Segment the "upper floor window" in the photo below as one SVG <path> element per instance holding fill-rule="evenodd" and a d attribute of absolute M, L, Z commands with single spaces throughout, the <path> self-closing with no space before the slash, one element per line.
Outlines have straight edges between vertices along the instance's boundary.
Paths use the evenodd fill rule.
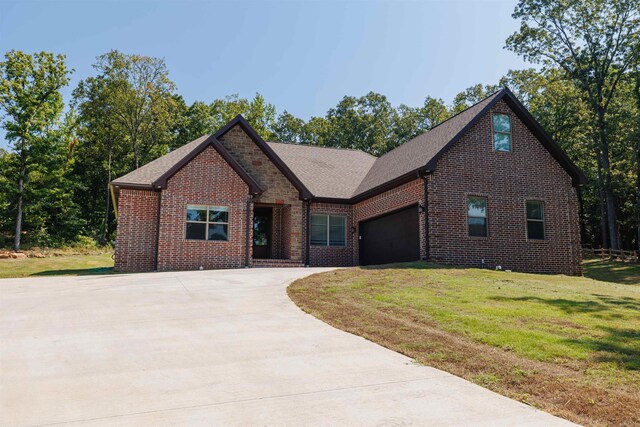
<path fill-rule="evenodd" d="M 504 151 L 508 152 L 512 151 L 511 132 L 511 125 L 510 116 L 506 114 L 493 114 L 493 127 L 494 149 L 497 151 Z"/>
<path fill-rule="evenodd" d="M 346 246 L 346 217 L 334 215 L 323 215 L 315 214 L 311 216 L 311 244 L 319 246 Z"/>
<path fill-rule="evenodd" d="M 544 229 L 544 203 L 540 201 L 527 201 L 526 204 L 527 226 L 527 239 L 544 240 L 545 236 Z"/>
<path fill-rule="evenodd" d="M 213 206 L 187 205 L 186 220 L 186 239 L 195 240 L 209 240 L 228 241 L 228 231 L 229 213 L 227 207 Z"/>
<path fill-rule="evenodd" d="M 468 211 L 467 215 L 469 236 L 478 237 L 487 237 L 487 201 L 486 197 L 470 196 L 468 198 Z"/>

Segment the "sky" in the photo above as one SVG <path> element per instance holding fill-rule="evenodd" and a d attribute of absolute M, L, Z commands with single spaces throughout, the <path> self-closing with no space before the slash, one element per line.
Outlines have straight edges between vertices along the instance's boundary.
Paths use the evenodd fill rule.
<path fill-rule="evenodd" d="M 258 91 L 281 112 L 285 110 L 300 117 L 322 116 L 345 95 L 361 96 L 370 91 L 382 93 L 395 105 L 420 106 L 426 96 L 439 97 L 450 103 L 457 93 L 476 83 L 493 84 L 510 70 L 529 66 L 520 57 L 504 49 L 505 39 L 520 26 L 511 16 L 517 0 L 365 1 L 317 1 L 313 0 L 283 1 L 93 1 L 8 1 L 0 0 L 0 56 L 9 50 L 46 51 L 65 54 L 68 66 L 74 69 L 69 87 L 64 89 L 65 101 L 69 101 L 71 92 L 80 80 L 92 75 L 96 56 L 112 50 L 164 58 L 178 91 L 188 104 L 198 100 L 208 102 L 232 94 L 250 98 Z M 7 146 L 0 132 L 0 146 Z"/>

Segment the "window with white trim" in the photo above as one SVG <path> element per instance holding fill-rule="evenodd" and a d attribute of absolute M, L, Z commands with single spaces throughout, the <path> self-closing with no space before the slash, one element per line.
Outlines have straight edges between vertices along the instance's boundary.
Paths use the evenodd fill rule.
<path fill-rule="evenodd" d="M 311 245 L 318 246 L 335 246 L 342 247 L 346 246 L 346 216 L 332 215 L 311 214 Z"/>
<path fill-rule="evenodd" d="M 493 125 L 494 147 L 495 151 L 503 151 L 508 152 L 512 151 L 511 130 L 511 125 L 510 116 L 506 114 L 493 114 Z"/>
<path fill-rule="evenodd" d="M 545 240 L 544 223 L 544 203 L 541 201 L 527 201 L 526 204 L 527 226 L 527 238 L 534 240 Z"/>
<path fill-rule="evenodd" d="M 186 214 L 186 239 L 191 240 L 203 240 L 224 241 L 228 241 L 228 231 L 229 213 L 227 207 L 215 206 L 191 205 L 187 205 Z"/>

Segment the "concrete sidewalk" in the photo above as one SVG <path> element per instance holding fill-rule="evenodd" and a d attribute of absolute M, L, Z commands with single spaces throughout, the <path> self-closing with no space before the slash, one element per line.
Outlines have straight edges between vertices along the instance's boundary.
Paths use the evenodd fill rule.
<path fill-rule="evenodd" d="M 353 335 L 332 328 L 297 308 L 285 295 L 288 282 L 323 269 L 252 269 L 236 270 L 0 280 L 0 426 L 57 425 L 375 425 L 566 425 L 570 423 L 496 394 L 445 372 L 417 365 L 408 358 Z"/>

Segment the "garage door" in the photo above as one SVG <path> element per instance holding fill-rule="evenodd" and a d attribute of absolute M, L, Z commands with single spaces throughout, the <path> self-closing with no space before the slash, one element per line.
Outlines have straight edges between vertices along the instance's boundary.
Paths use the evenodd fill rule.
<path fill-rule="evenodd" d="M 396 262 L 415 261 L 420 259 L 419 228 L 419 220 L 418 207 L 414 205 L 408 208 L 387 215 L 359 223 L 360 238 L 359 245 L 360 265 L 372 265 Z"/>

